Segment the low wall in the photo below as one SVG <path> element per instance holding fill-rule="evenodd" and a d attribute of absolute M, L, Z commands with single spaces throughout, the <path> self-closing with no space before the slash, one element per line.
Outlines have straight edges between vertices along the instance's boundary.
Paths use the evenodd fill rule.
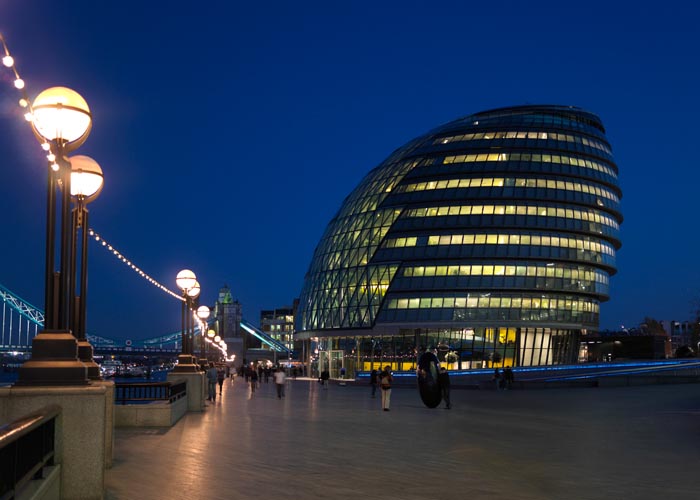
<path fill-rule="evenodd" d="M 146 404 L 122 405 L 114 405 L 114 421 L 116 427 L 168 427 L 173 425 L 187 412 L 188 406 L 187 398 L 181 398 L 171 403 L 167 402 L 155 402 Z"/>
<path fill-rule="evenodd" d="M 103 498 L 104 492 L 105 447 L 106 441 L 106 396 L 107 390 L 104 386 L 92 385 L 83 387 L 59 386 L 54 387 L 40 386 L 35 387 L 15 386 L 0 389 L 0 422 L 9 422 L 36 411 L 48 405 L 58 405 L 62 410 L 56 422 L 55 463 L 59 465 L 60 487 L 60 498 L 79 500 L 98 500 Z"/>

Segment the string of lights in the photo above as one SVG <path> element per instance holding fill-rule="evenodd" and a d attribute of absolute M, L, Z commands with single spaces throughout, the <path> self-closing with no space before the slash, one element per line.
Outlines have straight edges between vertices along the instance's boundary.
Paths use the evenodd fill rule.
<path fill-rule="evenodd" d="M 25 82 L 20 73 L 3 35 L 0 32 L 0 42 L 3 51 L 2 64 L 12 72 L 14 87 L 20 92 L 21 96 L 18 103 L 24 112 L 24 117 L 27 122 L 36 122 L 37 118 L 26 90 Z M 118 251 L 102 237 L 91 228 L 88 233 L 94 240 L 144 279 L 164 292 L 181 301 L 187 300 L 179 294 L 169 289 L 153 278 Z M 218 343 L 207 337 L 207 324 L 197 318 L 195 311 L 191 311 L 195 315 L 195 319 L 199 322 L 200 332 L 206 342 L 215 347 L 228 359 L 226 343 L 222 340 Z M 60 170 L 55 155 L 51 150 L 51 143 L 43 142 L 41 146 L 46 155 L 50 168 L 56 171 Z"/>
<path fill-rule="evenodd" d="M 19 106 L 26 111 L 24 116 L 27 121 L 31 122 L 35 120 L 34 111 L 30 100 L 27 94 L 25 86 L 25 82 L 22 78 L 4 37 L 0 32 L 0 41 L 4 54 L 2 58 L 2 64 L 11 71 L 14 79 L 14 86 L 20 93 Z M 143 278 L 166 293 L 181 301 L 185 300 L 181 295 L 170 290 L 142 270 L 123 255 L 91 229 L 89 233 L 95 240 L 108 250 L 112 252 L 115 256 Z M 51 148 L 49 142 L 45 142 L 40 145 L 44 151 L 48 152 L 47 159 L 51 167 L 54 171 L 58 171 L 59 167 L 56 161 L 55 155 L 51 152 Z"/>
<path fill-rule="evenodd" d="M 177 299 L 181 301 L 185 300 L 181 295 L 172 291 L 163 285 L 146 273 L 127 258 L 110 244 L 101 236 L 92 229 L 89 230 L 89 235 L 104 248 L 109 251 L 118 259 L 147 281 L 153 285 Z"/>
<path fill-rule="evenodd" d="M 25 110 L 24 118 L 29 122 L 34 121 L 35 117 L 31 102 L 27 94 L 25 86 L 25 82 L 21 77 L 16 65 L 14 58 L 11 54 L 9 48 L 3 35 L 0 32 L 0 42 L 5 55 L 2 58 L 2 64 L 13 73 L 14 81 L 14 87 L 20 92 L 21 96 L 18 102 L 19 106 Z M 59 167 L 56 161 L 56 157 L 51 150 L 51 145 L 47 142 L 43 142 L 40 147 L 47 153 L 46 157 L 51 167 L 54 171 L 58 171 Z"/>

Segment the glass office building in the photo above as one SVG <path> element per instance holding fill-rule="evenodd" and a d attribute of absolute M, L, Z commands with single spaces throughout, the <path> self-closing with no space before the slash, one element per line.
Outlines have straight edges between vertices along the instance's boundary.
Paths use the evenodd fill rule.
<path fill-rule="evenodd" d="M 599 327 L 599 304 L 609 298 L 609 278 L 616 272 L 615 255 L 621 244 L 619 230 L 622 221 L 618 172 L 601 120 L 595 115 L 576 107 L 544 105 L 504 108 L 479 113 L 449 122 L 406 144 L 370 172 L 348 196 L 328 226 L 315 251 L 300 298 L 296 329 L 298 339 L 313 339 L 317 346 L 320 366 L 330 368 L 333 376 L 342 365 L 348 373 L 389 364 L 396 370 L 411 370 L 420 348 L 433 349 L 450 368 L 553 365 L 577 362 L 581 338 Z"/>

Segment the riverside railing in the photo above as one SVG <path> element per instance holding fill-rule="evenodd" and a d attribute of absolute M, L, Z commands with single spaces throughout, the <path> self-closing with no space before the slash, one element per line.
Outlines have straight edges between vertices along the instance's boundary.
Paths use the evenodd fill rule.
<path fill-rule="evenodd" d="M 186 390 L 187 384 L 185 380 L 180 382 L 123 383 L 115 383 L 115 404 L 139 404 L 159 401 L 172 403 L 186 396 Z"/>
<path fill-rule="evenodd" d="M 52 405 L 5 425 L 0 426 L 0 500 L 16 498 L 16 492 L 33 479 L 42 479 L 44 467 L 53 465 L 55 453 L 55 421 L 61 411 L 60 407 Z"/>

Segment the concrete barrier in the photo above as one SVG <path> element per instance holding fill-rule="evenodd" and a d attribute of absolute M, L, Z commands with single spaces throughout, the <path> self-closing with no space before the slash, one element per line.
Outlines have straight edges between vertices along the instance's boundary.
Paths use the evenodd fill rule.
<path fill-rule="evenodd" d="M 103 385 L 40 387 L 16 386 L 0 389 L 0 422 L 8 422 L 37 411 L 48 405 L 57 405 L 62 409 L 56 423 L 55 463 L 59 465 L 60 487 L 60 498 L 79 500 L 103 499 L 104 493 L 104 478 L 106 451 L 106 399 L 107 390 Z"/>
<path fill-rule="evenodd" d="M 187 398 L 183 397 L 171 403 L 164 401 L 159 401 L 145 404 L 121 405 L 114 405 L 115 427 L 168 427 L 173 425 L 188 411 L 188 402 Z"/>

